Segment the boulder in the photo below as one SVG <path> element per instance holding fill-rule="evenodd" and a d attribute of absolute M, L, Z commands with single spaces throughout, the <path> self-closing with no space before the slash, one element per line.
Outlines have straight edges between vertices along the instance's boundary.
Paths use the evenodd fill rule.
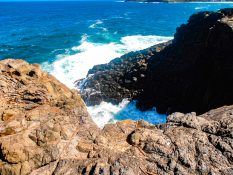
<path fill-rule="evenodd" d="M 58 165 L 53 174 L 99 174 L 108 175 L 112 174 L 121 175 L 119 174 L 141 175 L 145 174 L 150 175 L 170 175 L 177 174 L 190 175 L 219 174 L 229 175 L 233 173 L 233 150 L 232 143 L 233 139 L 232 135 L 233 127 L 233 115 L 229 115 L 233 110 L 232 105 L 217 109 L 217 114 L 214 110 L 201 116 L 197 116 L 193 113 L 184 114 L 180 113 L 175 113 L 169 116 L 166 124 L 154 125 L 141 121 L 136 122 L 132 121 L 121 121 L 114 124 L 107 124 L 96 138 L 92 146 L 83 146 L 88 149 L 94 148 L 89 153 L 88 158 L 80 160 L 79 159 L 73 160 L 67 159 L 59 161 Z M 218 117 L 214 120 L 204 117 L 216 114 Z M 222 111 L 220 114 L 218 111 Z"/>

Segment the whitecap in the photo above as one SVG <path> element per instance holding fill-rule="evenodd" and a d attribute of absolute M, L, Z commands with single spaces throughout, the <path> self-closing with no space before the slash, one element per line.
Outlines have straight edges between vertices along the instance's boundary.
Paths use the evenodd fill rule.
<path fill-rule="evenodd" d="M 79 79 L 85 78 L 88 72 L 94 65 L 108 63 L 113 59 L 131 51 L 135 51 L 147 48 L 153 45 L 167 41 L 173 38 L 171 37 L 156 36 L 152 35 L 146 36 L 139 35 L 122 37 L 119 43 L 112 42 L 103 44 L 104 43 L 93 43 L 88 40 L 88 35 L 84 34 L 80 42 L 79 46 L 72 47 L 70 50 L 66 50 L 65 54 L 58 55 L 55 61 L 51 64 L 47 62 L 43 63 L 42 67 L 53 75 L 59 80 L 71 88 L 75 88 L 74 86 L 74 82 Z M 99 127 L 103 127 L 106 123 L 113 123 L 119 120 L 128 119 L 128 118 L 138 120 L 143 119 L 149 121 L 153 123 L 161 123 L 165 121 L 166 116 L 158 114 L 155 109 L 150 111 L 142 112 L 137 109 L 135 103 L 130 103 L 126 100 L 122 100 L 124 101 L 118 105 L 114 105 L 110 103 L 102 102 L 100 105 L 87 107 L 88 111 L 92 117 Z M 69 54 L 71 50 L 77 53 L 72 55 Z"/>
<path fill-rule="evenodd" d="M 56 60 L 51 64 L 47 62 L 43 63 L 42 66 L 45 70 L 49 72 L 53 75 L 59 80 L 71 88 L 74 88 L 74 82 L 79 79 L 85 78 L 87 74 L 89 69 L 90 69 L 95 65 L 108 63 L 113 59 L 122 56 L 122 55 L 131 51 L 135 51 L 147 48 L 153 45 L 167 41 L 173 38 L 172 37 L 154 36 L 153 35 L 145 36 L 139 35 L 122 37 L 120 42 L 118 43 L 113 42 L 104 44 L 102 43 L 95 43 L 88 41 L 88 35 L 84 34 L 80 42 L 79 46 L 72 47 L 71 50 L 76 51 L 76 54 L 70 55 L 68 51 L 64 54 L 57 55 Z"/>
<path fill-rule="evenodd" d="M 94 23 L 89 26 L 89 28 L 95 28 L 99 25 L 103 24 L 103 21 L 98 19 L 99 20 L 94 21 L 96 22 Z"/>
<path fill-rule="evenodd" d="M 134 36 L 126 36 L 121 39 L 121 43 L 122 42 L 124 46 L 126 46 L 128 52 L 131 51 L 135 51 L 144 49 L 156 44 L 162 43 L 167 41 L 173 39 L 173 37 L 168 37 L 160 36 L 150 35 L 144 36 L 140 35 L 136 35 Z"/>
<path fill-rule="evenodd" d="M 92 118 L 97 125 L 102 128 L 106 124 L 110 123 L 114 123 L 120 120 L 130 119 L 133 120 L 145 120 L 154 124 L 161 123 L 165 123 L 166 121 L 166 115 L 158 114 L 155 108 L 147 111 L 141 111 L 136 108 L 136 102 L 129 102 L 129 101 L 125 99 L 118 105 L 114 105 L 110 103 L 104 102 L 103 102 L 99 105 L 87 107 L 88 111 L 92 117 Z"/>
<path fill-rule="evenodd" d="M 74 47 L 71 49 L 79 53 L 72 55 L 58 55 L 56 61 L 55 61 L 51 64 L 50 64 L 46 62 L 42 64 L 42 67 L 53 75 L 59 80 L 68 86 L 68 87 L 73 88 L 74 86 L 74 82 L 79 79 L 85 78 L 89 69 L 91 69 L 94 65 L 106 63 L 110 61 L 114 58 L 121 56 L 121 54 L 117 52 L 117 45 L 114 43 L 105 44 L 93 43 L 87 41 L 83 39 L 80 45 L 76 47 Z"/>

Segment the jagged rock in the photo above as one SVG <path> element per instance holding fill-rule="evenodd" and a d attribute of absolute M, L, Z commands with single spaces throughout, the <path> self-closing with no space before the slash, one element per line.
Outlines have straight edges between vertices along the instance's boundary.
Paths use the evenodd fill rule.
<path fill-rule="evenodd" d="M 175 113 L 169 116 L 166 124 L 154 125 L 141 120 L 137 122 L 129 120 L 117 122 L 116 124 L 108 124 L 102 129 L 97 128 L 91 119 L 86 110 L 84 103 L 76 91 L 70 90 L 51 76 L 41 70 L 38 65 L 31 65 L 21 60 L 5 60 L 0 62 L 0 80 L 2 84 L 0 91 L 0 175 L 64 175 L 85 174 L 108 175 L 137 175 L 194 174 L 220 174 L 229 175 L 233 173 L 233 106 L 226 106 L 209 112 L 198 117 L 195 113 L 184 114 L 180 113 Z"/>
<path fill-rule="evenodd" d="M 232 133 L 233 129 L 233 117 L 226 116 L 233 108 L 233 106 L 216 109 L 222 111 L 221 116 L 217 111 L 218 119 L 214 120 L 204 118 L 208 113 L 201 116 L 196 116 L 195 113 L 186 114 L 176 113 L 168 117 L 168 123 L 161 125 L 153 125 L 146 123 L 142 125 L 132 121 L 122 121 L 115 124 L 106 125 L 94 142 L 93 151 L 90 152 L 88 159 L 84 160 L 64 160 L 60 161 L 55 171 L 55 174 L 86 174 L 128 174 L 132 175 L 137 174 L 183 174 L 222 174 L 229 175 L 233 173 L 233 156 L 232 135 L 225 133 Z M 215 110 L 209 112 L 214 114 Z M 226 130 L 229 132 L 221 132 Z"/>
<path fill-rule="evenodd" d="M 118 103 L 124 98 L 133 99 L 138 101 L 137 105 L 140 109 L 145 110 L 154 107 L 161 113 L 166 113 L 170 114 L 177 111 L 185 113 L 194 111 L 198 114 L 202 114 L 212 109 L 225 105 L 229 105 L 233 104 L 233 58 L 232 54 L 233 42 L 233 9 L 224 9 L 217 12 L 202 12 L 192 15 L 187 24 L 179 26 L 172 42 L 155 46 L 148 50 L 137 53 L 131 53 L 120 58 L 115 59 L 108 64 L 96 66 L 90 70 L 88 78 L 84 80 L 81 86 L 81 95 L 88 104 L 98 104 L 103 100 L 109 102 Z"/>
<path fill-rule="evenodd" d="M 70 143 L 79 141 L 83 136 L 86 140 L 92 132 L 87 133 L 85 128 L 93 128 L 93 132 L 98 132 L 98 129 L 91 119 L 81 98 L 75 91 L 71 91 L 64 85 L 59 82 L 53 77 L 42 71 L 38 65 L 30 65 L 22 60 L 14 60 L 9 59 L 0 62 L 0 136 L 0 175 L 11 174 L 15 175 L 20 174 L 28 174 L 35 170 L 45 166 L 51 168 L 50 175 L 56 166 L 57 161 L 64 157 L 82 156 L 81 152 L 76 151 L 75 146 Z M 79 137 L 75 137 L 77 133 L 80 133 Z"/>
<path fill-rule="evenodd" d="M 156 53 L 161 51 L 164 47 L 171 43 L 167 42 L 168 43 L 159 44 L 153 47 L 140 51 L 136 52 L 132 52 L 114 60 L 107 64 L 97 65 L 92 68 L 88 73 L 87 78 L 77 81 L 76 85 L 80 87 L 80 92 L 82 97 L 87 105 L 95 105 L 99 104 L 103 101 L 110 102 L 114 104 L 120 103 L 124 99 L 132 99 L 140 93 L 142 92 L 143 85 L 141 82 L 145 79 L 145 75 L 147 68 L 147 61 L 150 57 L 152 53 Z"/>

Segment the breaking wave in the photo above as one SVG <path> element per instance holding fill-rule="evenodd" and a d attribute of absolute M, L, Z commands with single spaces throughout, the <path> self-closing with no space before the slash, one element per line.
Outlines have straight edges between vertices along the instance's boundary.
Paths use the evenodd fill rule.
<path fill-rule="evenodd" d="M 114 42 L 106 43 L 93 43 L 88 40 L 88 35 L 84 34 L 80 42 L 80 45 L 74 47 L 70 49 L 76 53 L 71 55 L 68 49 L 66 54 L 62 54 L 57 56 L 56 60 L 51 64 L 47 62 L 42 64 L 43 68 L 49 72 L 66 85 L 71 88 L 74 88 L 74 82 L 79 79 L 85 78 L 88 72 L 94 65 L 108 63 L 113 59 L 129 52 L 144 49 L 156 44 L 168 41 L 173 37 L 167 37 L 150 35 L 146 36 L 139 35 L 129 36 L 122 37 L 118 43 Z M 112 123 L 117 121 L 126 119 L 139 120 L 143 119 L 152 123 L 162 123 L 166 121 L 166 116 L 158 114 L 155 109 L 149 111 L 143 112 L 139 111 L 136 107 L 135 102 L 131 102 L 124 100 L 118 105 L 114 105 L 103 101 L 100 105 L 87 107 L 88 111 L 92 117 L 99 127 L 103 127 L 106 123 Z M 89 27 L 94 27 L 98 24 L 101 24 L 101 21 L 98 21 L 93 25 Z"/>

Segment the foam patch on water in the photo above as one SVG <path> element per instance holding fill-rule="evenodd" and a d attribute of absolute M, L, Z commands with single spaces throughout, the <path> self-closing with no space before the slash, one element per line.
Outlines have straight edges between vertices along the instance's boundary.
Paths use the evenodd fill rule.
<path fill-rule="evenodd" d="M 87 74 L 89 69 L 90 69 L 95 65 L 108 63 L 113 59 L 122 56 L 122 55 L 131 51 L 135 51 L 147 48 L 153 45 L 160 43 L 165 42 L 173 38 L 172 37 L 154 36 L 153 35 L 147 36 L 143 36 L 139 35 L 122 37 L 120 42 L 118 43 L 113 42 L 104 44 L 102 43 L 93 43 L 88 40 L 88 35 L 83 35 L 79 46 L 71 48 L 77 53 L 72 55 L 66 54 L 58 55 L 55 61 L 51 65 L 47 62 L 43 63 L 42 67 L 53 75 L 58 79 L 69 87 L 74 89 L 74 82 L 79 79 L 85 78 Z"/>
<path fill-rule="evenodd" d="M 127 52 L 132 51 L 136 51 L 144 49 L 152 46 L 156 44 L 162 43 L 167 41 L 173 39 L 173 37 L 169 37 L 157 36 L 151 35 L 145 36 L 137 35 L 135 36 L 127 36 L 122 38 L 121 41 L 126 48 L 127 48 L 126 50 Z"/>
<path fill-rule="evenodd" d="M 96 22 L 95 23 L 90 25 L 89 28 L 95 28 L 101 24 L 103 24 L 103 21 L 101 20 L 96 20 Z"/>
<path fill-rule="evenodd" d="M 136 106 L 136 102 L 129 102 L 128 100 L 124 100 L 118 105 L 114 105 L 110 103 L 104 102 L 103 102 L 99 105 L 88 107 L 87 106 L 88 111 L 92 117 L 92 118 L 97 125 L 102 128 L 106 124 L 110 123 L 114 123 L 119 120 L 131 119 L 134 120 L 144 120 L 154 124 L 163 123 L 167 122 L 166 121 L 166 115 L 162 115 L 157 113 L 155 108 L 151 110 L 143 112 L 137 109 Z"/>

